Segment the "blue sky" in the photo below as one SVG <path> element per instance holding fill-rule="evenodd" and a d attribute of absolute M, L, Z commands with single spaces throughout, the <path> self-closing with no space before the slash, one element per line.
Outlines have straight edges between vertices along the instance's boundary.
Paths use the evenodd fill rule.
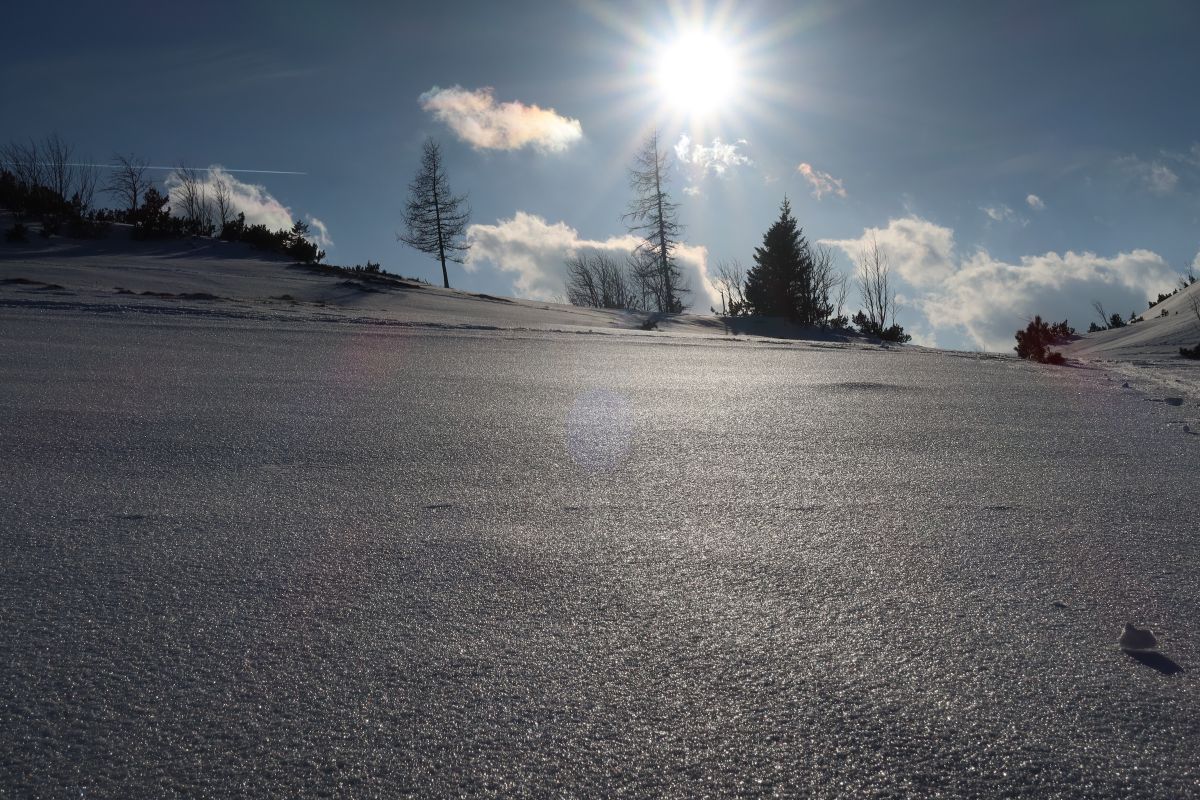
<path fill-rule="evenodd" d="M 6 43 L 0 57 L 0 140 L 58 133 L 99 162 L 117 151 L 137 153 L 154 163 L 301 172 L 305 175 L 235 174 L 254 213 L 314 217 L 328 230 L 330 262 L 348 264 L 377 260 L 397 272 L 439 280 L 436 262 L 394 241 L 423 138 L 441 141 L 452 187 L 471 196 L 474 248 L 469 269 L 451 267 L 455 287 L 539 297 L 560 293 L 561 260 L 585 248 L 619 250 L 628 244 L 620 217 L 629 198 L 625 170 L 640 139 L 656 127 L 678 157 L 671 184 L 686 227 L 681 255 L 692 278 L 694 307 L 708 310 L 703 277 L 722 258 L 747 263 L 786 193 L 808 238 L 833 246 L 843 269 L 870 233 L 890 254 L 904 308 L 900 320 L 924 342 L 961 348 L 1007 349 L 1016 326 L 1036 312 L 1086 327 L 1094 298 L 1125 315 L 1191 267 L 1200 249 L 1200 110 L 1194 85 L 1200 73 L 1200 6 L 1193 2 L 881 2 L 623 3 L 576 2 L 191 4 L 25 4 L 5 11 Z M 704 82 L 664 77 L 681 42 L 699 42 L 703 58 L 682 68 Z"/>

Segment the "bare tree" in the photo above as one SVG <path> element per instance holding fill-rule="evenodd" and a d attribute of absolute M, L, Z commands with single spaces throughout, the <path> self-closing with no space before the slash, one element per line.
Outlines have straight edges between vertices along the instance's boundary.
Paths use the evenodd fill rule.
<path fill-rule="evenodd" d="M 75 187 L 71 198 L 80 215 L 87 213 L 93 205 L 96 191 L 99 183 L 100 171 L 98 167 L 87 160 L 86 163 L 77 164 L 75 170 Z"/>
<path fill-rule="evenodd" d="M 213 198 L 220 228 L 223 228 L 233 217 L 232 193 L 228 181 L 221 175 L 215 175 L 212 180 L 213 192 Z"/>
<path fill-rule="evenodd" d="M 469 208 L 465 207 L 466 196 L 453 196 L 446 177 L 439 146 L 433 139 L 427 139 L 423 145 L 421 165 L 409 188 L 409 197 L 404 214 L 405 233 L 397 235 L 397 239 L 427 254 L 437 257 L 442 265 L 444 288 L 450 288 L 446 263 L 447 259 L 462 264 L 470 246 L 464 239 L 469 217 Z"/>
<path fill-rule="evenodd" d="M 1098 315 L 1100 319 L 1099 327 L 1104 330 L 1109 326 L 1111 319 L 1107 313 L 1101 301 L 1097 300 L 1093 300 L 1091 305 Z"/>
<path fill-rule="evenodd" d="M 866 310 L 866 318 L 871 327 L 879 332 L 885 330 L 894 323 L 897 310 L 895 292 L 890 283 L 890 260 L 873 235 L 870 245 L 862 249 L 856 262 L 857 270 L 856 278 L 859 291 Z"/>
<path fill-rule="evenodd" d="M 151 183 L 145 176 L 148 165 L 147 161 L 132 155 L 115 154 L 113 159 L 117 162 L 106 186 L 106 190 L 113 194 L 127 206 L 131 215 L 137 212 L 139 205 Z"/>
<path fill-rule="evenodd" d="M 680 313 L 683 309 L 682 296 L 690 291 L 685 285 L 673 255 L 683 228 L 677 220 L 677 205 L 671 200 L 666 188 L 669 166 L 669 151 L 660 150 L 658 132 L 654 131 L 636 155 L 630 173 L 630 183 L 635 195 L 624 218 L 631 232 L 642 239 L 638 246 L 635 274 L 642 288 L 653 295 L 659 312 Z M 651 269 L 657 270 L 657 275 L 651 274 Z"/>
<path fill-rule="evenodd" d="M 70 198 L 74 183 L 73 147 L 55 133 L 44 138 L 39 153 L 45 186 L 65 202 Z"/>
<path fill-rule="evenodd" d="M 811 297 L 808 305 L 814 312 L 813 322 L 824 324 L 832 317 L 840 317 L 846 296 L 846 276 L 836 269 L 833 252 L 829 247 L 819 244 L 810 248 L 811 267 Z"/>
<path fill-rule="evenodd" d="M 641 309 L 643 305 L 626 265 L 622 265 L 611 254 L 591 252 L 573 255 L 566 260 L 567 273 L 566 284 L 567 298 L 571 305 L 601 308 L 622 309 Z"/>
<path fill-rule="evenodd" d="M 830 290 L 831 304 L 834 309 L 833 315 L 833 319 L 840 321 L 839 324 L 845 324 L 844 314 L 846 301 L 849 287 L 849 279 L 847 275 L 843 273 L 839 273 L 836 279 L 831 285 Z"/>
<path fill-rule="evenodd" d="M 44 171 L 38 145 L 32 138 L 26 145 L 13 141 L 3 147 L 0 151 L 0 162 L 13 173 L 18 183 L 23 184 L 26 188 L 31 189 L 45 185 Z"/>
<path fill-rule="evenodd" d="M 174 184 L 172 194 L 177 203 L 180 214 L 192 232 L 198 234 L 204 234 L 211 231 L 213 210 L 207 192 L 205 177 L 196 169 L 180 163 L 171 174 L 167 185 Z"/>
<path fill-rule="evenodd" d="M 720 260 L 716 265 L 717 269 L 715 283 L 722 298 L 722 313 L 734 316 L 738 316 L 748 313 L 748 306 L 744 297 L 745 279 L 745 269 L 738 259 Z"/>
<path fill-rule="evenodd" d="M 1198 323 L 1200 323 L 1200 294 L 1193 292 L 1188 298 L 1190 306 L 1196 318 Z"/>

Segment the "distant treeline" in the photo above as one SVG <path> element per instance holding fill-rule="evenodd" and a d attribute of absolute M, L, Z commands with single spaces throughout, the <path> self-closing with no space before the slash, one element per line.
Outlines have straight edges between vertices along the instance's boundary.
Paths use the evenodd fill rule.
<path fill-rule="evenodd" d="M 808 242 L 785 196 L 778 217 L 764 234 L 762 244 L 753 253 L 753 265 L 746 270 L 738 260 L 719 262 L 714 283 L 721 297 L 720 315 L 782 317 L 801 325 L 846 330 L 853 324 L 861 333 L 887 341 L 906 342 L 912 339 L 896 321 L 897 305 L 887 254 L 876 245 L 864 250 L 856 261 L 856 282 L 864 307 L 851 318 L 845 315 L 850 277 L 836 270 L 831 249 Z M 655 132 L 637 153 L 629 173 L 633 197 L 623 218 L 638 242 L 632 253 L 621 260 L 605 250 L 576 252 L 567 260 L 566 293 L 569 303 L 583 306 L 677 313 L 683 310 L 682 297 L 690 292 L 675 256 L 681 245 L 682 226 L 667 188 L 670 156 Z"/>
<path fill-rule="evenodd" d="M 28 222 L 39 222 L 42 237 L 64 235 L 74 238 L 105 238 L 112 222 L 130 225 L 133 239 L 177 239 L 195 236 L 216 237 L 226 241 L 243 242 L 262 250 L 282 254 L 304 263 L 319 263 L 327 254 L 309 239 L 309 224 L 297 219 L 290 229 L 271 230 L 264 224 L 247 224 L 244 213 L 234 213 L 230 188 L 219 175 L 209 184 L 196 170 L 182 165 L 170 173 L 176 188 L 177 208 L 173 208 L 171 200 L 148 175 L 148 162 L 137 157 L 117 154 L 106 180 L 101 184 L 101 168 L 76 155 L 72 146 L 53 134 L 42 140 L 0 145 L 0 207 L 13 211 L 19 219 L 4 237 L 9 241 L 21 241 L 29 236 Z M 96 208 L 96 193 L 105 191 L 120 203 L 117 208 Z"/>

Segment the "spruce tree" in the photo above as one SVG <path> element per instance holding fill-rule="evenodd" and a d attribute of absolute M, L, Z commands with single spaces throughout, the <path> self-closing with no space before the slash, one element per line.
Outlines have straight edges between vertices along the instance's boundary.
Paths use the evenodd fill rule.
<path fill-rule="evenodd" d="M 789 202 L 785 196 L 781 206 L 780 216 L 764 235 L 762 246 L 754 250 L 754 263 L 746 277 L 745 298 L 756 314 L 787 317 L 805 324 L 811 323 L 816 312 L 812 305 L 813 266 L 809 246 L 791 211 Z"/>

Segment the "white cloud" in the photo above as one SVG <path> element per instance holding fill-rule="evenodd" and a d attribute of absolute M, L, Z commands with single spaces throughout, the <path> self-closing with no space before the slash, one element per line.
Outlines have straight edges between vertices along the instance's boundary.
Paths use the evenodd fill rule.
<path fill-rule="evenodd" d="M 327 225 L 321 220 L 315 216 L 307 215 L 306 218 L 310 228 L 310 239 L 323 248 L 328 248 L 334 244 L 329 234 Z"/>
<path fill-rule="evenodd" d="M 1030 193 L 1026 198 L 1026 203 L 1031 209 L 1038 210 L 1044 210 L 1046 206 L 1043 200 L 1038 195 Z"/>
<path fill-rule="evenodd" d="M 1010 221 L 1015 219 L 1015 215 L 1012 208 L 1002 203 L 1000 206 L 984 207 L 980 208 L 988 217 L 994 221 Z"/>
<path fill-rule="evenodd" d="M 1018 214 L 1007 204 L 1002 204 L 995 206 L 979 207 L 991 221 L 998 222 L 1009 222 L 1019 224 L 1023 226 L 1028 225 L 1029 221 Z"/>
<path fill-rule="evenodd" d="M 1188 151 L 1183 152 L 1163 150 L 1162 155 L 1172 160 L 1186 164 L 1192 167 L 1200 167 L 1200 142 L 1194 142 L 1190 147 Z"/>
<path fill-rule="evenodd" d="M 976 346 L 989 351 L 1010 351 L 1015 330 L 1036 314 L 1055 319 L 1075 317 L 1076 326 L 1087 317 L 1088 302 L 1100 298 L 1113 309 L 1144 308 L 1145 299 L 1172 283 L 1176 273 L 1158 253 L 1140 249 L 1105 258 L 1090 252 L 1048 253 L 1021 257 L 1017 263 L 1005 262 L 980 249 L 965 257 L 956 253 L 953 230 L 914 216 L 891 220 L 886 228 L 867 229 L 859 239 L 824 242 L 837 246 L 853 256 L 874 236 L 901 278 L 921 291 L 908 298 L 911 307 L 922 312 L 932 329 L 962 330 Z"/>
<path fill-rule="evenodd" d="M 726 143 L 716 136 L 710 145 L 706 146 L 700 143 L 695 143 L 684 133 L 675 146 L 675 153 L 679 162 L 693 167 L 702 177 L 710 173 L 723 176 L 729 168 L 753 164 L 749 156 L 738 150 L 749 143 L 744 139 L 740 139 L 733 143 Z"/>
<path fill-rule="evenodd" d="M 1130 178 L 1152 193 L 1163 195 L 1171 193 L 1176 187 L 1179 181 L 1178 175 L 1165 165 L 1157 161 L 1145 161 L 1133 155 L 1116 158 L 1116 165 Z"/>
<path fill-rule="evenodd" d="M 475 224 L 468 227 L 467 236 L 471 246 L 465 266 L 469 271 L 476 271 L 486 262 L 503 271 L 513 273 L 514 289 L 518 295 L 532 299 L 551 300 L 562 295 L 564 288 L 564 261 L 570 256 L 589 251 L 607 252 L 622 259 L 636 248 L 640 240 L 628 234 L 597 240 L 582 238 L 576 230 L 563 222 L 551 223 L 539 216 L 518 210 L 512 218 L 499 220 L 493 225 Z M 700 310 L 719 303 L 719 296 L 707 273 L 707 250 L 704 246 L 679 244 L 674 252 L 686 281 L 692 288 L 689 305 Z"/>
<path fill-rule="evenodd" d="M 821 243 L 841 248 L 852 260 L 872 241 L 877 242 L 890 259 L 898 274 L 914 287 L 923 287 L 935 285 L 949 278 L 955 270 L 953 231 L 913 215 L 890 220 L 886 228 L 866 228 L 861 238 L 846 240 L 821 240 Z"/>
<path fill-rule="evenodd" d="M 221 180 L 229 189 L 233 214 L 244 213 L 247 225 L 262 224 L 271 230 L 290 229 L 297 217 L 290 208 L 281 203 L 262 185 L 243 182 L 219 165 L 213 165 L 204 170 L 198 171 L 201 187 L 211 203 L 215 195 L 215 184 Z M 312 232 L 309 238 L 324 249 L 333 245 L 327 226 L 319 219 L 308 215 L 307 220 Z M 177 209 L 181 206 L 182 183 L 176 172 L 170 172 L 165 181 L 172 209 Z"/>
<path fill-rule="evenodd" d="M 819 200 L 826 194 L 832 194 L 844 198 L 848 196 L 841 179 L 834 178 L 831 174 L 817 170 L 807 163 L 800 163 L 796 170 L 807 180 L 812 187 L 812 195 Z"/>
<path fill-rule="evenodd" d="M 422 109 L 431 112 L 435 118 L 447 125 L 459 138 L 476 149 L 514 150 L 529 146 L 545 152 L 561 152 L 582 138 L 582 127 L 578 120 L 559 115 L 552 109 L 543 109 L 535 105 L 526 105 L 518 101 L 496 102 L 491 88 L 468 90 L 459 86 L 443 89 L 436 86 L 419 96 Z"/>

